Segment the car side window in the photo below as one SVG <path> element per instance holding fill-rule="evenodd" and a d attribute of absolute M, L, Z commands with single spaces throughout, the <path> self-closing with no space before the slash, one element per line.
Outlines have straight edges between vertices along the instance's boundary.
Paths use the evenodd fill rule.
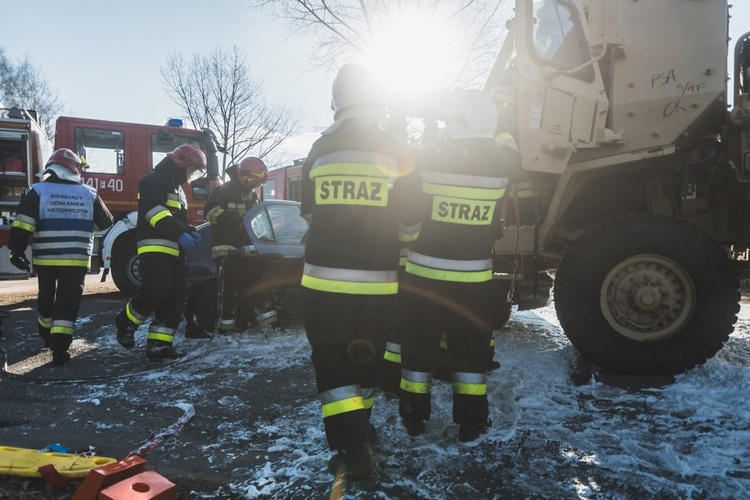
<path fill-rule="evenodd" d="M 274 242 L 273 231 L 272 224 L 266 211 L 262 211 L 253 218 L 250 223 L 252 230 L 260 241 L 265 242 Z"/>

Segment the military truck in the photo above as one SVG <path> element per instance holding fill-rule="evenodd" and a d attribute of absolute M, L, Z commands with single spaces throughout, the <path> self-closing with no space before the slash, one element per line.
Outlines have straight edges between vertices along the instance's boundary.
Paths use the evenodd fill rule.
<path fill-rule="evenodd" d="M 511 121 L 523 164 L 505 199 L 506 235 L 495 244 L 495 281 L 502 292 L 511 289 L 520 309 L 546 305 L 551 286 L 557 315 L 564 332 L 583 357 L 600 366 L 623 373 L 659 375 L 679 373 L 705 362 L 719 351 L 732 332 L 740 306 L 739 279 L 747 275 L 750 252 L 750 32 L 736 41 L 731 94 L 727 89 L 729 5 L 723 0 L 515 0 L 515 18 L 508 23 L 508 36 L 484 88 L 490 93 L 510 93 Z"/>

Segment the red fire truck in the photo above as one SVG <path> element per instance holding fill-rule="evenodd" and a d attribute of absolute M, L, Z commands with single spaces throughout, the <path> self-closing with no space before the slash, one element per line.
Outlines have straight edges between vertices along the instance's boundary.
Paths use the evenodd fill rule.
<path fill-rule="evenodd" d="M 304 162 L 304 158 L 295 160 L 291 165 L 269 170 L 267 183 L 263 186 L 262 197 L 265 200 L 272 199 L 301 201 L 301 174 L 302 166 Z"/>
<path fill-rule="evenodd" d="M 218 162 L 216 145 L 213 134 L 208 130 L 200 131 L 183 127 L 180 120 L 170 120 L 163 126 L 69 117 L 59 117 L 56 122 L 54 148 L 69 148 L 85 158 L 89 166 L 83 177 L 83 182 L 95 188 L 115 216 L 117 222 L 109 230 L 96 234 L 92 264 L 92 273 L 97 273 L 103 268 L 103 281 L 111 270 L 114 281 L 120 290 L 128 294 L 136 292 L 140 280 L 139 265 L 136 249 L 135 230 L 137 218 L 137 188 L 139 180 L 149 171 L 170 151 L 181 144 L 190 143 L 203 149 L 208 159 L 208 175 L 190 185 L 183 186 L 188 201 L 190 222 L 196 225 L 206 221 L 201 211 L 210 191 L 218 181 Z M 20 200 L 24 190 L 36 180 L 53 148 L 51 143 L 37 123 L 33 112 L 13 108 L 4 112 L 5 118 L 0 118 L 0 205 L 2 211 L 0 223 L 0 278 L 25 277 L 9 264 L 6 245 L 12 211 Z"/>

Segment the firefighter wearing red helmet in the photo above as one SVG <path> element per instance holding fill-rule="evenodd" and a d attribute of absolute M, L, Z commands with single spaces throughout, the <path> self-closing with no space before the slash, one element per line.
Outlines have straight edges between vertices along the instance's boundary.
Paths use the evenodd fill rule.
<path fill-rule="evenodd" d="M 254 157 L 249 157 L 227 168 L 226 173 L 229 178 L 228 182 L 216 187 L 211 193 L 204 207 L 204 213 L 212 225 L 212 255 L 218 268 L 223 265 L 222 280 L 223 304 L 219 327 L 219 333 L 230 333 L 244 329 L 245 323 L 255 320 L 263 328 L 275 328 L 279 325 L 277 313 L 270 299 L 270 291 L 264 290 L 261 282 L 262 270 L 255 264 L 242 259 L 235 251 L 251 243 L 243 224 L 243 219 L 247 211 L 260 201 L 255 190 L 266 183 L 268 176 L 267 167 L 261 159 Z"/>
<path fill-rule="evenodd" d="M 196 179 L 207 169 L 206 157 L 202 150 L 191 144 L 183 144 L 174 149 L 140 180 L 138 188 L 139 209 L 136 232 L 141 281 L 139 290 L 126 304 L 123 310 L 115 316 L 118 342 L 125 348 L 132 348 L 135 344 L 134 334 L 137 327 L 147 321 L 153 313 L 154 318 L 149 326 L 146 345 L 147 359 L 151 361 L 180 358 L 184 353 L 174 347 L 173 340 L 184 310 L 186 291 L 186 279 L 183 258 L 194 249 L 201 236 L 187 222 L 187 203 L 181 185 Z"/>
<path fill-rule="evenodd" d="M 32 261 L 38 277 L 38 331 L 46 347 L 51 348 L 53 366 L 64 365 L 71 358 L 68 350 L 72 342 L 73 330 L 80 306 L 86 274 L 90 265 L 94 231 L 106 229 L 113 224 L 114 219 L 95 189 L 81 183 L 83 160 L 70 149 L 57 149 L 49 158 L 41 175 L 43 180 L 33 185 L 22 199 L 15 211 L 15 217 L 9 236 L 10 262 L 19 269 L 29 271 L 30 264 L 25 255 L 29 235 L 33 232 Z"/>

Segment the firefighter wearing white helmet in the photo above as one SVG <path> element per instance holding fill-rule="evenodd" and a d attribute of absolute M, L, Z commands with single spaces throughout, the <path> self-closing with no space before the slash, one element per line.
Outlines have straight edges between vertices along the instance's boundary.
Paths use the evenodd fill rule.
<path fill-rule="evenodd" d="M 251 243 L 243 224 L 243 218 L 251 208 L 260 202 L 256 190 L 267 182 L 268 174 L 267 167 L 260 158 L 248 157 L 225 169 L 230 181 L 214 188 L 204 206 L 206 217 L 212 225 L 212 256 L 218 268 L 223 265 L 222 279 L 223 293 L 222 313 L 219 322 L 219 333 L 243 331 L 247 322 L 255 321 L 264 329 L 279 329 L 278 315 L 272 303 L 269 290 L 265 289 L 261 283 L 262 271 L 257 262 L 251 263 L 237 255 L 237 250 Z M 250 292 L 251 284 L 254 291 Z"/>
<path fill-rule="evenodd" d="M 439 354 L 442 334 L 447 342 L 449 367 L 453 388 L 453 421 L 459 424 L 458 439 L 462 442 L 474 441 L 489 427 L 487 391 L 487 375 L 494 310 L 491 282 L 493 272 L 492 250 L 496 239 L 501 236 L 501 200 L 505 194 L 509 176 L 517 167 L 517 158 L 508 156 L 495 144 L 498 116 L 496 105 L 488 94 L 473 90 L 454 90 L 448 95 L 443 108 L 443 119 L 446 125 L 447 139 L 439 149 L 427 151 L 416 160 L 423 180 L 422 189 L 427 217 L 422 223 L 419 235 L 409 248 L 400 302 L 404 312 L 401 343 L 402 365 L 400 415 L 408 433 L 413 436 L 422 434 L 431 414 L 430 389 Z"/>
<path fill-rule="evenodd" d="M 139 209 L 136 233 L 141 281 L 139 290 L 115 317 L 118 341 L 124 348 L 132 348 L 135 344 L 134 333 L 138 326 L 145 322 L 154 313 L 154 320 L 150 323 L 147 337 L 146 354 L 149 361 L 180 358 L 184 353 L 174 347 L 173 340 L 184 311 L 186 288 L 184 261 L 186 253 L 194 251 L 201 235 L 189 225 L 187 219 L 187 203 L 181 185 L 194 180 L 205 171 L 207 164 L 206 157 L 202 150 L 192 144 L 182 144 L 173 150 L 139 181 L 138 192 Z"/>
<path fill-rule="evenodd" d="M 41 175 L 43 181 L 33 185 L 16 208 L 14 221 L 10 232 L 8 246 L 11 251 L 10 262 L 21 270 L 30 271 L 30 264 L 24 255 L 28 244 L 28 236 L 33 233 L 32 260 L 38 279 L 38 333 L 42 337 L 45 347 L 51 348 L 53 365 L 59 366 L 71 359 L 68 350 L 72 342 L 74 324 L 79 310 L 84 286 L 84 279 L 89 267 L 92 253 L 94 231 L 109 228 L 115 220 L 94 189 L 80 183 L 84 161 L 70 149 L 57 149 L 49 158 Z"/>
<path fill-rule="evenodd" d="M 340 68 L 333 85 L 332 105 L 335 121 L 314 144 L 302 168 L 302 214 L 311 220 L 307 240 L 303 275 L 304 321 L 312 356 L 328 445 L 336 454 L 329 463 L 332 473 L 346 470 L 349 475 L 366 476 L 376 465 L 372 445 L 376 433 L 368 421 L 373 407 L 379 365 L 384 352 L 387 333 L 395 327 L 395 316 L 399 254 L 398 220 L 416 214 L 406 205 L 412 198 L 407 189 L 411 163 L 405 146 L 378 126 L 387 115 L 385 104 L 386 92 L 372 71 L 362 65 L 348 64 Z"/>

